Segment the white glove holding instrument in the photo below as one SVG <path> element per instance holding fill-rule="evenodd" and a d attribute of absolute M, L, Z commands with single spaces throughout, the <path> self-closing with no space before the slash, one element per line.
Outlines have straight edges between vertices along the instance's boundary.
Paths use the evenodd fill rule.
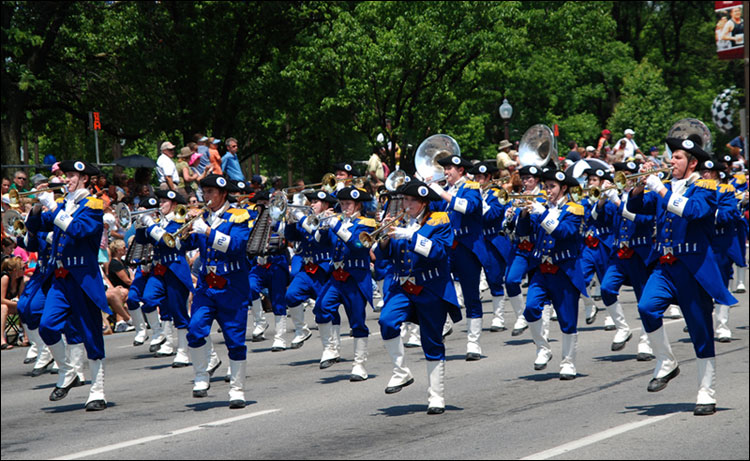
<path fill-rule="evenodd" d="M 647 177 L 645 183 L 647 189 L 654 192 L 660 192 L 661 190 L 666 188 L 658 176 L 652 174 Z"/>
<path fill-rule="evenodd" d="M 198 218 L 197 220 L 193 222 L 192 226 L 192 230 L 191 233 L 204 234 L 208 231 L 209 227 L 206 222 L 202 218 Z"/>

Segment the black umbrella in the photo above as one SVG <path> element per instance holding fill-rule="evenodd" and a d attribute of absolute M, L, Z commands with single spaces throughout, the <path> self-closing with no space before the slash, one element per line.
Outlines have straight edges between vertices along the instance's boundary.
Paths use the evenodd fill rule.
<path fill-rule="evenodd" d="M 156 161 L 150 158 L 146 157 L 142 155 L 135 154 L 128 156 L 124 157 L 114 160 L 114 164 L 127 168 L 154 168 L 157 166 Z"/>

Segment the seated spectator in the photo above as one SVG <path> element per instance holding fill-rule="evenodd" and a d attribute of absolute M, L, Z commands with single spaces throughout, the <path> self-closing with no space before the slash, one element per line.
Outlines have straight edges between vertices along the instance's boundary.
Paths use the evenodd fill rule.
<path fill-rule="evenodd" d="M 130 269 L 124 264 L 122 259 L 126 253 L 126 248 L 124 240 L 120 239 L 115 239 L 109 246 L 111 257 L 107 275 L 112 286 L 111 290 L 107 290 L 108 299 L 113 311 L 118 318 L 115 328 L 115 332 L 131 331 L 131 326 L 127 323 L 130 318 L 129 314 L 125 308 L 129 289 L 133 279 L 133 275 Z"/>
<path fill-rule="evenodd" d="M 9 257 L 2 262 L 1 269 L 2 274 L 0 278 L 0 295 L 1 311 L 0 328 L 2 328 L 2 333 L 0 340 L 2 350 L 14 348 L 9 343 L 5 333 L 8 315 L 18 313 L 17 308 L 18 298 L 24 288 L 24 263 L 19 257 Z M 23 333 L 23 339 L 20 345 L 24 347 L 28 347 L 29 343 L 25 330 Z M 21 339 L 17 337 L 17 341 Z"/>

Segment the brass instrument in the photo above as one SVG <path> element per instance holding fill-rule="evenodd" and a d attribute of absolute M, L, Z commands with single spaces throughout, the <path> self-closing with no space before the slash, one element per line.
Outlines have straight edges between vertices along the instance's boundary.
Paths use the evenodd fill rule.
<path fill-rule="evenodd" d="M 543 194 L 510 194 L 502 188 L 499 192 L 498 199 L 501 204 L 504 205 L 511 201 L 516 200 L 531 200 L 537 198 L 542 198 L 546 200 L 546 196 Z"/>
<path fill-rule="evenodd" d="M 115 206 L 115 216 L 117 217 L 118 223 L 121 228 L 128 228 L 136 217 L 146 214 L 158 213 L 159 217 L 157 219 L 164 218 L 159 207 L 131 212 L 128 206 L 124 203 L 120 202 Z"/>
<path fill-rule="evenodd" d="M 400 170 L 396 170 L 389 174 L 385 181 L 385 186 L 387 190 L 391 192 L 395 192 L 399 187 L 410 180 L 408 176 L 404 171 L 399 169 Z"/>
<path fill-rule="evenodd" d="M 441 181 L 445 179 L 444 168 L 438 164 L 438 160 L 454 155 L 461 156 L 460 148 L 457 142 L 450 136 L 443 134 L 435 134 L 422 141 L 415 154 L 414 160 L 416 173 L 420 179 L 424 180 L 431 177 L 429 184 Z"/>
<path fill-rule="evenodd" d="M 67 187 L 63 184 L 49 187 L 27 192 L 18 192 L 18 190 L 14 189 L 9 190 L 8 195 L 11 208 L 15 208 L 20 207 L 21 198 L 31 195 L 38 194 L 60 189 L 63 190 Z M 30 199 L 31 203 L 38 202 L 38 199 Z"/>
<path fill-rule="evenodd" d="M 2 213 L 2 224 L 7 233 L 15 237 L 21 237 L 26 235 L 27 229 L 23 217 L 18 211 L 10 209 Z"/>
<path fill-rule="evenodd" d="M 280 236 L 272 237 L 273 225 L 273 219 L 271 215 L 271 207 L 267 207 L 259 205 L 262 209 L 256 219 L 246 246 L 246 252 L 249 257 L 262 256 L 273 254 L 277 254 L 284 244 L 284 239 Z M 286 204 L 285 195 L 280 195 Z"/>
<path fill-rule="evenodd" d="M 705 152 L 712 152 L 712 138 L 711 133 L 707 126 L 698 119 L 690 118 L 686 118 L 678 121 L 671 127 L 667 134 L 667 138 L 689 139 L 701 147 Z M 665 158 L 672 158 L 671 149 L 665 143 Z"/>
<path fill-rule="evenodd" d="M 134 237 L 132 237 L 125 256 L 125 263 L 131 267 L 136 267 L 140 265 L 146 265 L 151 263 L 153 258 L 153 244 L 149 243 L 143 244 L 136 242 Z"/>
<path fill-rule="evenodd" d="M 627 186 L 627 182 L 632 179 L 649 175 L 667 172 L 671 172 L 672 168 L 662 168 L 638 173 L 626 175 L 623 171 L 619 171 L 615 173 L 614 180 L 615 185 L 619 188 L 623 189 Z"/>
<path fill-rule="evenodd" d="M 199 210 L 199 214 L 188 220 L 178 229 L 172 233 L 165 233 L 162 238 L 162 239 L 167 246 L 171 248 L 175 247 L 177 238 L 181 238 L 186 231 L 191 228 L 193 223 L 198 219 L 201 218 L 203 213 L 209 210 L 209 207 L 212 202 L 210 201 L 204 205 L 200 207 L 194 208 Z"/>
<path fill-rule="evenodd" d="M 338 183 L 342 182 L 345 184 L 351 182 L 354 187 L 360 188 L 364 187 L 364 176 L 359 176 L 338 181 L 333 173 L 326 173 L 322 178 L 321 182 L 308 185 L 305 185 L 306 188 L 314 188 L 318 186 L 323 190 L 330 194 L 334 192 Z M 290 188 L 286 188 L 281 190 L 286 196 Z"/>
<path fill-rule="evenodd" d="M 378 227 L 369 233 L 363 231 L 359 236 L 359 240 L 363 247 L 370 248 L 388 235 L 387 233 L 383 233 L 383 231 L 389 229 L 406 216 L 408 210 L 404 209 L 403 211 L 394 217 L 394 219 Z"/>
<path fill-rule="evenodd" d="M 511 176 L 509 176 L 501 178 L 492 180 L 487 183 L 482 185 L 481 188 L 482 192 L 483 192 L 490 188 L 494 186 L 500 186 L 511 180 Z"/>
<path fill-rule="evenodd" d="M 519 164 L 522 166 L 534 165 L 540 168 L 551 164 L 557 167 L 557 155 L 556 140 L 553 131 L 547 126 L 543 124 L 537 124 L 529 128 L 522 137 L 519 144 L 518 155 Z"/>
<path fill-rule="evenodd" d="M 604 188 L 596 187 L 597 186 L 592 187 L 582 188 L 579 186 L 572 187 L 569 192 L 573 201 L 580 202 L 581 198 L 588 196 L 594 200 L 598 200 L 601 196 L 603 192 L 613 189 L 622 190 L 622 188 L 616 184 Z"/>

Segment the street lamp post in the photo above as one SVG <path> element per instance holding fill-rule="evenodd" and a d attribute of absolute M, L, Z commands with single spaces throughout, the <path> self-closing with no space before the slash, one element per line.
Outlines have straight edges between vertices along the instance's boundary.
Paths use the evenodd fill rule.
<path fill-rule="evenodd" d="M 509 128 L 508 123 L 513 113 L 513 108 L 505 97 L 503 101 L 499 108 L 499 113 L 504 123 L 505 139 L 509 141 Z"/>

